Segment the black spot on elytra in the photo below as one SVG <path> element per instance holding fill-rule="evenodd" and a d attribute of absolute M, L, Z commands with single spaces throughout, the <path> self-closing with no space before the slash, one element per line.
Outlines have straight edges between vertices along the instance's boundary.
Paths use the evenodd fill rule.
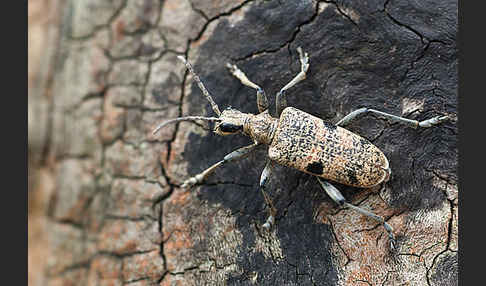
<path fill-rule="evenodd" d="M 307 171 L 317 175 L 321 175 L 323 172 L 323 165 L 319 162 L 314 162 L 312 163 L 307 165 L 306 170 Z"/>

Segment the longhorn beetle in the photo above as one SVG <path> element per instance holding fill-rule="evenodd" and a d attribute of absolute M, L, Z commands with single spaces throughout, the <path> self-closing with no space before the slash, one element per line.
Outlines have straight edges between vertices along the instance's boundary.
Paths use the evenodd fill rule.
<path fill-rule="evenodd" d="M 228 108 L 221 112 L 202 82 L 188 61 L 182 56 L 178 57 L 187 67 L 205 97 L 218 117 L 189 116 L 172 119 L 158 125 L 153 134 L 157 133 L 166 124 L 174 122 L 203 120 L 217 122 L 213 131 L 220 135 L 242 133 L 252 139 L 254 143 L 231 152 L 222 159 L 199 174 L 188 179 L 182 184 L 182 188 L 189 188 L 204 181 L 216 168 L 226 163 L 241 159 L 263 144 L 268 145 L 268 159 L 260 178 L 260 189 L 269 208 L 269 215 L 263 227 L 268 230 L 274 223 L 276 211 L 270 198 L 265 191 L 265 186 L 275 163 L 296 169 L 315 176 L 323 189 L 339 205 L 353 209 L 381 223 L 388 233 L 392 250 L 395 244 L 393 229 L 382 217 L 347 202 L 339 190 L 328 181 L 334 181 L 345 185 L 363 188 L 369 188 L 388 181 L 391 174 L 389 163 L 383 152 L 367 140 L 343 128 L 353 120 L 366 113 L 372 113 L 393 121 L 402 123 L 415 128 L 420 127 L 427 128 L 445 121 L 449 116 L 437 116 L 420 122 L 367 108 L 360 108 L 347 115 L 335 124 L 325 122 L 319 118 L 292 107 L 287 107 L 285 96 L 287 90 L 306 78 L 306 73 L 309 67 L 309 56 L 297 47 L 300 59 L 301 71 L 276 94 L 276 110 L 277 118 L 271 116 L 268 111 L 269 105 L 266 95 L 263 89 L 249 79 L 236 65 L 226 64 L 230 71 L 242 84 L 256 90 L 258 114 L 248 114 L 232 108 Z"/>

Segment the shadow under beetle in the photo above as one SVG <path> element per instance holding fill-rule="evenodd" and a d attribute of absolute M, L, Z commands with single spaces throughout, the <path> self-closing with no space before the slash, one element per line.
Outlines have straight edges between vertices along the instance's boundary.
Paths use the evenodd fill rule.
<path fill-rule="evenodd" d="M 277 118 L 271 116 L 268 111 L 268 100 L 263 89 L 249 79 L 236 65 L 226 64 L 231 73 L 245 85 L 256 90 L 258 114 L 249 114 L 230 108 L 221 112 L 189 62 L 179 56 L 191 73 L 202 92 L 218 117 L 189 116 L 173 119 L 160 124 L 152 133 L 157 133 L 162 127 L 171 122 L 203 120 L 216 122 L 214 132 L 220 135 L 242 133 L 253 139 L 254 143 L 231 152 L 222 159 L 199 174 L 188 179 L 182 184 L 182 188 L 189 188 L 204 181 L 216 168 L 226 163 L 243 158 L 262 144 L 268 145 L 268 159 L 260 178 L 260 189 L 269 208 L 269 215 L 263 227 L 268 230 L 275 221 L 276 210 L 270 198 L 265 191 L 265 186 L 275 163 L 296 169 L 315 176 L 326 193 L 338 204 L 355 210 L 381 223 L 388 233 L 392 250 L 395 244 L 393 229 L 382 217 L 347 202 L 339 190 L 328 181 L 334 181 L 345 185 L 363 188 L 369 188 L 388 181 L 391 173 L 388 161 L 383 152 L 367 140 L 343 128 L 353 120 L 366 113 L 372 113 L 396 122 L 403 123 L 414 128 L 421 127 L 427 128 L 445 121 L 448 116 L 438 116 L 419 122 L 372 109 L 364 108 L 358 109 L 347 115 L 335 124 L 325 122 L 319 118 L 292 107 L 287 107 L 285 96 L 287 90 L 306 78 L 306 73 L 309 67 L 309 57 L 299 46 L 298 50 L 302 70 L 276 94 L 276 110 Z"/>

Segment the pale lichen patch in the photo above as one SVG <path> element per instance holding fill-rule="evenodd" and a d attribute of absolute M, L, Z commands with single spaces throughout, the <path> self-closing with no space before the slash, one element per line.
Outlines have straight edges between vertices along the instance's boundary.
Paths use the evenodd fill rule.
<path fill-rule="evenodd" d="M 406 97 L 402 99 L 402 103 L 401 104 L 402 110 L 401 114 L 404 115 L 417 111 L 422 111 L 423 109 L 424 103 L 424 99 L 406 98 Z"/>
<path fill-rule="evenodd" d="M 325 9 L 329 7 L 330 3 L 323 2 L 319 2 L 318 5 L 318 14 L 321 14 Z"/>
<path fill-rule="evenodd" d="M 458 189 L 457 184 L 448 181 L 447 178 L 443 178 L 438 176 L 439 175 L 435 175 L 433 178 L 432 183 L 434 186 L 443 191 L 449 201 L 453 201 L 457 199 L 458 197 Z"/>
<path fill-rule="evenodd" d="M 277 261 L 284 259 L 284 257 L 279 238 L 277 236 L 276 229 L 274 228 L 270 231 L 266 231 L 262 228 L 259 235 L 257 228 L 254 228 L 255 240 L 255 245 L 253 249 L 254 253 L 261 252 L 265 258 L 270 259 Z"/>
<path fill-rule="evenodd" d="M 409 216 L 406 223 L 406 232 L 402 235 L 406 238 L 402 243 L 400 251 L 403 253 L 407 253 L 419 256 L 420 260 L 426 267 L 430 267 L 433 263 L 434 257 L 443 250 L 447 248 L 449 232 L 449 225 L 452 214 L 451 213 L 450 203 L 448 201 L 444 201 L 442 205 L 435 209 L 420 211 L 414 213 Z"/>
<path fill-rule="evenodd" d="M 233 12 L 230 17 L 227 18 L 230 25 L 230 27 L 234 27 L 237 23 L 243 20 L 245 16 L 247 11 L 249 10 L 251 6 L 247 5 L 248 6 L 243 6 L 242 9 L 239 9 Z"/>
<path fill-rule="evenodd" d="M 342 8 L 343 13 L 345 14 L 352 20 L 356 23 L 358 23 L 360 19 L 359 13 L 358 15 L 354 10 L 353 10 L 349 8 Z"/>

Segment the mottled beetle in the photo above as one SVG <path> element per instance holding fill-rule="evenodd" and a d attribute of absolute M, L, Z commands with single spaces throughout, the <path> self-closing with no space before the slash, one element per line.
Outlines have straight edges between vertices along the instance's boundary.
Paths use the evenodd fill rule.
<path fill-rule="evenodd" d="M 351 208 L 381 223 L 388 233 L 392 249 L 395 242 L 392 228 L 383 218 L 368 211 L 348 203 L 338 189 L 333 186 L 328 180 L 355 187 L 368 188 L 384 183 L 389 179 L 391 172 L 388 161 L 383 152 L 367 140 L 343 128 L 360 115 L 367 113 L 373 113 L 393 121 L 406 124 L 414 128 L 421 127 L 430 127 L 447 119 L 447 116 L 439 116 L 419 122 L 368 108 L 363 108 L 353 111 L 335 124 L 328 123 L 316 117 L 292 107 L 287 107 L 285 96 L 287 90 L 305 78 L 309 65 L 308 55 L 299 46 L 298 50 L 302 70 L 276 94 L 276 113 L 278 118 L 272 117 L 268 111 L 269 104 L 263 89 L 249 80 L 245 74 L 235 65 L 226 64 L 230 71 L 243 84 L 256 90 L 259 115 L 249 114 L 230 108 L 220 112 L 219 108 L 189 63 L 181 55 L 179 59 L 183 61 L 218 117 L 187 116 L 169 120 L 159 125 L 153 132 L 153 134 L 170 122 L 204 120 L 217 122 L 214 132 L 220 135 L 227 135 L 241 132 L 253 139 L 254 143 L 231 152 L 221 160 L 199 174 L 185 181 L 181 187 L 186 188 L 201 182 L 217 168 L 225 163 L 241 159 L 262 144 L 268 145 L 268 160 L 261 175 L 260 182 L 260 189 L 269 208 L 269 217 L 263 225 L 267 230 L 274 222 L 276 211 L 269 197 L 265 192 L 265 184 L 272 170 L 272 165 L 276 163 L 293 168 L 315 176 L 326 193 L 339 205 Z"/>

